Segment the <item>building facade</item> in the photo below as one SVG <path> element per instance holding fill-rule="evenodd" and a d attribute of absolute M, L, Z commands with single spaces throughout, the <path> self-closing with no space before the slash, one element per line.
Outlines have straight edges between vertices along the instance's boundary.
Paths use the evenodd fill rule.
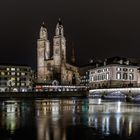
<path fill-rule="evenodd" d="M 89 82 L 88 84 L 90 88 L 105 88 L 130 87 L 139 87 L 140 85 L 140 69 L 139 60 L 130 58 L 114 57 L 110 57 L 112 58 L 108 58 L 103 61 L 99 60 L 94 60 L 88 64 L 83 67 L 82 68 L 82 72 L 84 69 L 84 73 L 88 71 L 89 73 Z M 81 70 L 80 73 L 81 75 Z M 82 76 L 81 77 L 82 79 Z"/>
<path fill-rule="evenodd" d="M 37 45 L 37 82 L 39 83 L 43 83 L 56 85 L 60 84 L 65 85 L 75 85 L 79 84 L 79 71 L 78 67 L 72 65 L 67 63 L 66 54 L 66 40 L 64 36 L 64 29 L 61 20 L 59 19 L 58 23 L 57 23 L 55 31 L 55 35 L 53 38 L 53 46 L 51 49 L 50 43 L 48 39 L 48 36 L 47 29 L 44 24 L 41 26 L 39 40 L 38 38 Z M 52 57 L 51 54 L 51 50 L 52 52 Z"/>
<path fill-rule="evenodd" d="M 23 92 L 32 91 L 33 79 L 33 71 L 32 71 L 31 67 L 26 66 L 10 65 L 0 65 L 0 92 Z"/>
<path fill-rule="evenodd" d="M 137 86 L 138 76 L 138 67 L 136 66 L 130 66 L 114 64 L 110 64 L 112 65 L 108 65 L 96 68 L 90 70 L 89 74 L 90 80 L 89 85 L 90 83 L 90 87 L 95 88 L 100 88 L 117 87 L 124 87 Z"/>

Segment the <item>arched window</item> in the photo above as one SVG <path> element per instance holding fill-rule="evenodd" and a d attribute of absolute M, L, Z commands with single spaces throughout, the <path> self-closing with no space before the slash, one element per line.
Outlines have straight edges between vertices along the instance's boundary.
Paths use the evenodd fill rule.
<path fill-rule="evenodd" d="M 120 80 L 121 78 L 121 73 L 117 72 L 116 77 L 117 80 Z"/>
<path fill-rule="evenodd" d="M 109 73 L 106 74 L 106 79 L 109 80 Z"/>
<path fill-rule="evenodd" d="M 123 75 L 123 79 L 126 80 L 128 79 L 128 77 L 127 73 L 124 73 Z"/>
<path fill-rule="evenodd" d="M 134 80 L 134 75 L 135 74 L 131 73 L 129 75 L 129 80 Z"/>

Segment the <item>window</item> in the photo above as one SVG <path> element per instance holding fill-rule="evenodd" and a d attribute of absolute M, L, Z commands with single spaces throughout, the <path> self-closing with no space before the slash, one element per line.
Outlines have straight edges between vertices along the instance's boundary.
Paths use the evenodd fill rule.
<path fill-rule="evenodd" d="M 5 72 L 1 72 L 1 75 L 4 76 L 5 74 Z"/>
<path fill-rule="evenodd" d="M 97 76 L 95 74 L 94 79 L 95 82 L 97 80 Z"/>
<path fill-rule="evenodd" d="M 25 86 L 25 83 L 21 83 L 21 86 Z"/>
<path fill-rule="evenodd" d="M 121 79 L 121 73 L 117 73 L 116 75 L 116 79 L 119 79 L 117 80 Z"/>
<path fill-rule="evenodd" d="M 115 69 L 118 71 L 121 71 L 121 68 L 119 67 Z"/>
<path fill-rule="evenodd" d="M 104 80 L 104 75 L 102 75 L 102 80 Z"/>
<path fill-rule="evenodd" d="M 91 81 L 94 81 L 93 77 L 91 77 Z"/>
<path fill-rule="evenodd" d="M 17 86 L 20 86 L 20 83 L 17 83 Z"/>
<path fill-rule="evenodd" d="M 130 72 L 134 72 L 134 69 L 129 69 Z"/>
<path fill-rule="evenodd" d="M 127 68 L 123 68 L 123 71 L 127 71 L 128 69 Z"/>
<path fill-rule="evenodd" d="M 129 75 L 129 80 L 134 80 L 134 75 L 135 74 L 131 73 Z"/>
<path fill-rule="evenodd" d="M 24 76 L 26 74 L 22 72 L 21 75 Z"/>
<path fill-rule="evenodd" d="M 17 81 L 20 81 L 20 78 L 17 78 Z"/>
<path fill-rule="evenodd" d="M 11 75 L 15 75 L 15 72 L 11 72 Z"/>
<path fill-rule="evenodd" d="M 8 71 L 11 69 L 7 68 L 7 72 Z"/>
<path fill-rule="evenodd" d="M 123 75 L 123 79 L 126 80 L 128 79 L 128 77 L 127 73 L 124 73 Z"/>
<path fill-rule="evenodd" d="M 15 68 L 11 68 L 11 71 L 15 71 Z"/>
<path fill-rule="evenodd" d="M 106 74 L 106 79 L 109 80 L 109 73 Z"/>
<path fill-rule="evenodd" d="M 17 75 L 18 76 L 21 74 L 18 72 Z"/>

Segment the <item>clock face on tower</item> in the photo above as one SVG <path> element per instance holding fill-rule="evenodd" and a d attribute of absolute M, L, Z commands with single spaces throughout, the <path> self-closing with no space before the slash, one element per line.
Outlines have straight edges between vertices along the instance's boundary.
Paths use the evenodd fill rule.
<path fill-rule="evenodd" d="M 41 51 L 39 51 L 39 55 L 38 53 L 39 57 L 43 57 L 43 52 Z"/>
<path fill-rule="evenodd" d="M 55 43 L 55 45 L 59 45 L 59 40 L 56 40 Z"/>
<path fill-rule="evenodd" d="M 57 47 L 55 50 L 55 54 L 59 54 L 59 49 Z"/>

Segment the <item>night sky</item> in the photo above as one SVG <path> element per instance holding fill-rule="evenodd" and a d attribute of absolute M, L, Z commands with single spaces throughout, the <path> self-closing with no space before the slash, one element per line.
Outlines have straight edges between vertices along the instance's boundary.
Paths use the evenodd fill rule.
<path fill-rule="evenodd" d="M 140 58 L 140 0 L 0 0 L 0 63 L 6 63 L 27 64 L 35 68 L 36 66 L 36 42 L 39 36 L 40 25 L 41 25 L 43 21 L 46 23 L 48 31 L 49 39 L 52 42 L 56 24 L 59 17 L 61 18 L 64 26 L 65 36 L 67 41 L 67 45 L 68 57 L 69 58 L 71 54 L 71 48 L 75 46 L 77 58 L 77 64 L 84 64 L 88 62 L 91 57 L 102 59 L 108 57 L 116 56 L 129 57 L 133 57 Z"/>

